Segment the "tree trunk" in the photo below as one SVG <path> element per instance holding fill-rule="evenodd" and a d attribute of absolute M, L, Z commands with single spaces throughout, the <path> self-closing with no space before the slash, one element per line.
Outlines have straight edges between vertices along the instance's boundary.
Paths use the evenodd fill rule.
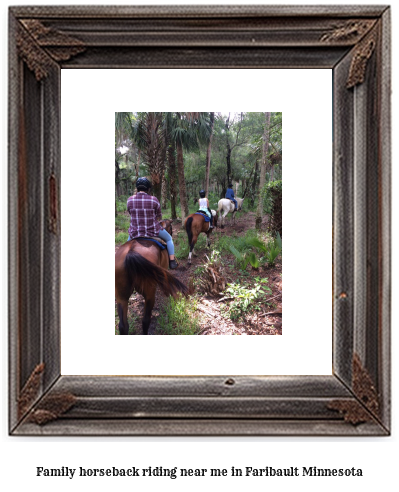
<path fill-rule="evenodd" d="M 176 169 L 175 150 L 175 146 L 173 142 L 168 148 L 168 162 L 169 170 L 168 168 L 170 187 L 171 213 L 172 220 L 177 219 L 176 208 L 176 200 L 177 196 L 176 185 Z"/>
<path fill-rule="evenodd" d="M 167 193 L 166 178 L 164 174 L 162 181 L 161 190 L 161 199 L 162 197 L 161 205 L 162 209 L 166 209 L 167 207 Z"/>
<path fill-rule="evenodd" d="M 251 207 L 253 207 L 255 199 L 256 191 L 256 187 L 258 175 L 258 160 L 256 160 L 255 164 L 254 173 L 251 190 L 250 189 L 251 197 L 250 201 L 251 203 Z"/>
<path fill-rule="evenodd" d="M 164 176 L 166 151 L 164 139 L 162 137 L 162 113 L 149 112 L 146 115 L 144 122 L 143 121 L 146 142 L 146 146 L 142 149 L 145 159 L 147 160 L 153 194 L 161 203 L 161 192 L 163 176 Z"/>
<path fill-rule="evenodd" d="M 205 196 L 208 197 L 209 187 L 210 164 L 211 160 L 211 156 L 212 138 L 214 122 L 214 112 L 210 112 L 210 118 L 211 130 L 208 148 L 207 151 L 206 171 L 205 184 Z"/>
<path fill-rule="evenodd" d="M 151 176 L 152 184 L 153 195 L 157 198 L 160 203 L 161 203 L 162 197 L 162 178 L 163 177 L 158 174 L 153 173 Z"/>
<path fill-rule="evenodd" d="M 230 112 L 225 124 L 226 144 L 226 148 L 227 152 L 226 156 L 227 170 L 227 184 L 230 184 L 231 180 L 231 148 L 229 140 L 229 126 Z M 223 191 L 223 198 L 225 193 L 225 192 L 225 188 Z"/>
<path fill-rule="evenodd" d="M 119 181 L 120 169 L 119 164 L 115 159 L 115 179 L 116 193 L 116 197 L 119 197 L 120 195 Z"/>
<path fill-rule="evenodd" d="M 230 184 L 231 180 L 231 150 L 230 145 L 228 139 L 227 141 L 227 154 L 226 158 L 227 164 L 227 185 Z"/>
<path fill-rule="evenodd" d="M 178 169 L 179 189 L 182 220 L 182 223 L 184 223 L 185 219 L 189 214 L 187 199 L 186 186 L 185 184 L 184 171 L 183 150 L 181 144 L 177 142 L 176 148 L 177 146 L 177 159 Z"/>
<path fill-rule="evenodd" d="M 265 184 L 266 178 L 266 173 L 268 165 L 269 136 L 270 130 L 270 125 L 271 113 L 266 111 L 265 116 L 265 127 L 263 139 L 264 139 L 263 146 L 262 164 L 261 165 L 260 179 L 258 197 L 258 202 L 255 222 L 255 226 L 257 230 L 261 229 L 263 213 L 263 189 Z"/>
<path fill-rule="evenodd" d="M 138 154 L 136 166 L 136 181 L 139 177 L 139 167 L 141 154 L 141 150 L 139 148 L 138 153 Z"/>

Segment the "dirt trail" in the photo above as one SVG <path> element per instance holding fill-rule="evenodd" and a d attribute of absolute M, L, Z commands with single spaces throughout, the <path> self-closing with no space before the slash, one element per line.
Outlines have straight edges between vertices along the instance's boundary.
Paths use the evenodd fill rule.
<path fill-rule="evenodd" d="M 273 298 L 272 307 L 261 304 L 261 310 L 252 315 L 247 315 L 244 321 L 233 321 L 221 315 L 221 302 L 217 299 L 207 296 L 201 296 L 197 306 L 200 314 L 201 329 L 199 334 L 204 335 L 282 335 L 282 281 L 281 277 L 282 269 L 281 261 L 278 260 L 274 268 L 260 268 L 256 271 L 247 266 L 248 274 L 253 277 L 268 278 L 268 286 L 272 291 L 268 298 Z M 235 225 L 233 226 L 228 217 L 224 230 L 219 227 L 214 229 L 222 235 L 231 236 L 235 234 L 244 235 L 247 230 L 255 227 L 255 214 L 251 212 L 241 212 L 237 214 Z M 196 251 L 197 255 L 192 257 L 192 266 L 188 265 L 188 259 L 179 259 L 179 267 L 172 273 L 186 285 L 190 285 L 190 279 L 193 275 L 196 268 L 206 262 L 205 254 L 209 254 L 209 250 L 203 248 Z M 141 319 L 143 315 L 144 301 L 141 295 L 134 293 L 129 302 L 129 317 L 134 313 L 140 320 L 137 324 L 137 332 L 141 333 Z M 157 318 L 166 299 L 158 288 L 149 331 L 150 335 L 156 335 Z M 223 273 L 228 283 L 237 282 L 238 269 L 225 266 Z M 182 223 L 176 222 L 173 225 L 173 238 L 177 237 L 182 228 Z M 223 259 L 227 258 L 233 264 L 233 255 L 224 255 Z"/>

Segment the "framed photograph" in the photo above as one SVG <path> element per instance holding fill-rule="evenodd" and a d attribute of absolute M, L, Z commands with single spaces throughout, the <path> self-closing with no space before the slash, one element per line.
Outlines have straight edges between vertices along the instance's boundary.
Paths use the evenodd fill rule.
<path fill-rule="evenodd" d="M 390 434 L 390 301 L 391 283 L 390 44 L 390 8 L 386 6 L 196 6 L 119 7 L 115 6 L 13 7 L 9 9 L 9 431 L 10 435 L 122 435 L 246 435 L 381 436 Z M 332 337 L 331 374 L 282 376 L 263 369 L 260 357 L 258 374 L 244 368 L 236 372 L 223 359 L 223 336 L 215 349 L 222 364 L 213 374 L 202 368 L 196 373 L 167 367 L 163 372 L 105 373 L 84 376 L 61 374 L 61 312 L 76 309 L 62 304 L 61 276 L 74 257 L 61 241 L 62 220 L 66 216 L 64 196 L 73 184 L 65 188 L 61 154 L 74 141 L 65 141 L 61 120 L 64 109 L 61 73 L 98 74 L 107 69 L 121 74 L 121 70 L 223 70 L 255 72 L 260 70 L 291 71 L 324 69 L 332 74 L 332 232 L 332 313 L 327 326 Z M 95 348 L 96 326 L 75 314 L 68 322 L 81 332 L 91 334 Z M 76 336 L 75 358 L 91 358 L 90 350 L 82 351 Z M 75 285 L 93 282 L 83 271 Z M 83 297 L 79 303 L 90 314 L 90 303 Z M 310 357 L 301 350 L 299 357 Z M 330 224 L 331 214 L 324 219 Z"/>

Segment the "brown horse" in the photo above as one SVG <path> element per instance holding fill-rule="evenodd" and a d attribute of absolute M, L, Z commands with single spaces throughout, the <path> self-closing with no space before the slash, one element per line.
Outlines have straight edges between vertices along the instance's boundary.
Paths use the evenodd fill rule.
<path fill-rule="evenodd" d="M 168 271 L 169 257 L 166 249 L 162 250 L 152 241 L 139 239 L 135 239 L 127 242 L 119 248 L 115 255 L 115 294 L 119 319 L 119 331 L 121 335 L 128 335 L 129 328 L 127 316 L 129 298 L 134 290 L 144 296 L 145 302 L 145 310 L 142 325 L 143 334 L 147 336 L 150 323 L 152 311 L 155 301 L 156 289 L 158 285 L 165 295 L 175 296 L 180 292 L 186 295 L 189 289 Z M 171 221 L 164 221 L 164 226 L 171 235 Z"/>
<path fill-rule="evenodd" d="M 161 221 L 160 220 L 160 224 L 172 237 L 172 220 L 166 219 Z"/>
<path fill-rule="evenodd" d="M 198 238 L 199 234 L 203 232 L 207 235 L 207 247 L 210 248 L 210 240 L 209 236 L 213 230 L 209 228 L 210 223 L 205 221 L 204 215 L 195 213 L 188 216 L 185 221 L 185 229 L 187 233 L 190 250 L 188 260 L 188 264 L 191 265 L 191 261 L 193 250 Z M 214 227 L 217 227 L 217 214 L 213 209 L 211 212 L 213 216 L 213 223 Z"/>

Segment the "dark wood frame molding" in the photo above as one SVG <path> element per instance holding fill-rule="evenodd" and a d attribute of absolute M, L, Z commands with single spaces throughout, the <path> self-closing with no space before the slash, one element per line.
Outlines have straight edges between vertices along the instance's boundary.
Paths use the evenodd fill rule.
<path fill-rule="evenodd" d="M 349 436 L 390 435 L 390 278 L 391 261 L 390 208 L 390 8 L 386 6 L 264 6 L 218 6 L 94 7 L 82 6 L 9 8 L 9 433 L 13 435 L 340 435 Z M 60 188 L 61 172 L 60 149 L 60 69 L 109 68 L 321 68 L 332 69 L 334 82 L 333 325 L 332 376 L 286 377 L 251 376 L 169 377 L 136 377 L 64 376 L 60 374 Z"/>

